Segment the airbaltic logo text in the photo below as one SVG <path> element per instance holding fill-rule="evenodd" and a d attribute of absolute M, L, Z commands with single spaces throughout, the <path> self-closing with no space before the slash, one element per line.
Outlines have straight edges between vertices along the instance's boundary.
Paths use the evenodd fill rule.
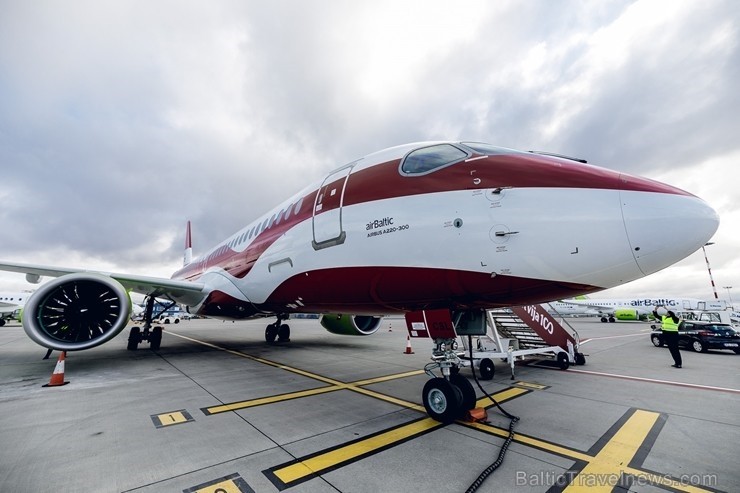
<path fill-rule="evenodd" d="M 677 300 L 673 299 L 639 299 L 631 301 L 631 306 L 643 306 L 647 307 L 654 306 L 677 306 L 678 304 Z"/>
<path fill-rule="evenodd" d="M 368 231 L 379 228 L 384 227 L 390 226 L 394 224 L 394 217 L 386 217 L 381 219 L 380 219 L 369 222 L 366 226 L 366 230 Z"/>

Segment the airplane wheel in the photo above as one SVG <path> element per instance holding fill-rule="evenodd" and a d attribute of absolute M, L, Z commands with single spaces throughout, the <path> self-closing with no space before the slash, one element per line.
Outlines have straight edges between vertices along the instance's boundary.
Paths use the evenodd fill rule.
<path fill-rule="evenodd" d="M 140 339 L 140 327 L 131 327 L 128 339 L 127 350 L 137 350 Z"/>
<path fill-rule="evenodd" d="M 460 415 L 461 409 L 461 397 L 450 382 L 439 376 L 428 381 L 424 386 L 422 396 L 425 409 L 430 417 L 444 424 L 448 424 L 452 422 Z"/>
<path fill-rule="evenodd" d="M 7 322 L 3 319 L 0 319 L 0 327 L 4 326 L 6 323 Z"/>
<path fill-rule="evenodd" d="M 468 379 L 458 374 L 451 374 L 449 382 L 460 391 L 461 403 L 460 411 L 463 413 L 474 408 L 477 400 L 475 391 L 472 385 Z"/>
<path fill-rule="evenodd" d="M 266 343 L 267 342 L 271 344 L 274 343 L 276 338 L 278 334 L 278 328 L 273 324 L 271 324 L 266 327 L 265 334 Z"/>
<path fill-rule="evenodd" d="M 570 364 L 569 362 L 567 353 L 562 352 L 557 354 L 557 361 L 558 367 L 562 370 L 566 370 L 569 368 Z"/>
<path fill-rule="evenodd" d="M 277 332 L 279 342 L 289 342 L 290 340 L 290 327 L 286 324 L 281 324 Z"/>
<path fill-rule="evenodd" d="M 485 380 L 489 380 L 493 379 L 495 372 L 495 368 L 493 362 L 489 358 L 485 358 L 481 360 L 479 368 L 481 379 Z"/>
<path fill-rule="evenodd" d="M 574 356 L 576 366 L 577 365 L 585 365 L 586 363 L 586 359 L 584 354 L 583 356 L 583 353 L 576 352 Z"/>
<path fill-rule="evenodd" d="M 155 350 L 159 350 L 161 345 L 162 333 L 163 328 L 159 327 L 154 327 L 149 339 L 150 343 L 150 349 Z"/>

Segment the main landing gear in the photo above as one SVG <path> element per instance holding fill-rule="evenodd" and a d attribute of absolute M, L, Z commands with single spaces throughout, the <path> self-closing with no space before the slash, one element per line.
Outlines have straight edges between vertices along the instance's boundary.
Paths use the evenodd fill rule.
<path fill-rule="evenodd" d="M 130 330 L 127 346 L 127 350 L 137 350 L 140 342 L 148 341 L 152 350 L 159 350 L 161 345 L 163 327 L 160 326 L 152 327 L 152 319 L 155 297 L 147 297 L 143 320 L 144 322 L 143 327 L 134 326 Z M 163 312 L 175 305 L 175 301 L 165 307 Z"/>
<path fill-rule="evenodd" d="M 457 343 L 455 339 L 434 339 L 435 346 L 432 352 L 432 363 L 425 365 L 425 371 L 431 378 L 424 386 L 422 396 L 424 406 L 429 416 L 442 423 L 447 424 L 465 416 L 467 412 L 475 407 L 476 399 L 476 393 L 470 381 L 459 374 L 460 360 L 456 353 Z M 437 376 L 433 373 L 433 369 L 441 369 L 442 377 Z"/>
<path fill-rule="evenodd" d="M 281 322 L 287 320 L 289 316 L 282 314 L 277 314 L 277 320 L 272 324 L 267 325 L 265 332 L 265 341 L 271 344 L 277 340 L 279 342 L 290 342 L 290 326 Z"/>

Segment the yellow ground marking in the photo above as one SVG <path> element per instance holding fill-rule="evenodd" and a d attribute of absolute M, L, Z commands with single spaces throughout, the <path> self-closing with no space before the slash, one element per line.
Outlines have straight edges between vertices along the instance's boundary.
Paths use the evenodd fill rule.
<path fill-rule="evenodd" d="M 160 428 L 177 424 L 194 421 L 191 415 L 186 410 L 180 410 L 167 413 L 163 413 L 150 416 L 156 428 Z"/>
<path fill-rule="evenodd" d="M 300 480 L 308 476 L 319 474 L 325 470 L 355 459 L 391 444 L 402 441 L 441 426 L 442 424 L 428 417 L 420 420 L 380 434 L 307 459 L 274 471 L 275 476 L 286 485 Z"/>
<path fill-rule="evenodd" d="M 632 459 L 660 414 L 638 410 L 596 456 L 536 438 L 514 433 L 514 442 L 546 451 L 588 464 L 580 473 L 592 475 L 602 471 L 612 475 L 622 473 L 636 476 L 652 484 L 664 486 L 689 493 L 708 492 L 712 490 L 684 484 L 665 475 L 626 466 Z M 274 470 L 273 474 L 287 485 L 309 476 L 354 460 L 358 457 L 441 426 L 439 422 L 427 418 L 336 449 Z M 312 395 L 347 389 L 390 402 L 407 408 L 425 412 L 424 407 L 414 403 L 375 392 L 360 386 L 424 373 L 420 370 L 348 383 L 341 382 L 333 379 L 250 355 L 168 331 L 172 335 L 215 349 L 324 382 L 330 386 L 288 394 L 206 408 L 212 414 L 300 397 L 302 393 Z M 457 421 L 462 425 L 504 438 L 508 436 L 508 430 L 487 424 Z M 493 395 L 497 401 L 502 402 L 530 391 L 522 388 L 511 388 Z M 476 402 L 476 407 L 490 407 L 493 403 L 485 396 Z M 570 484 L 566 490 L 570 492 L 582 491 L 575 484 Z M 358 445 L 362 443 L 372 444 L 376 446 Z M 238 408 L 238 404 L 248 404 Z M 248 403 L 266 401 L 258 404 Z M 236 406 L 231 409 L 225 409 L 230 406 Z"/>
<path fill-rule="evenodd" d="M 220 478 L 187 489 L 182 493 L 254 493 L 254 491 L 246 482 L 242 477 L 237 474 L 231 474 L 231 475 Z"/>
<path fill-rule="evenodd" d="M 633 458 L 660 416 L 658 413 L 637 410 L 596 455 L 589 461 L 587 466 L 574 477 L 572 482 L 564 491 L 571 493 L 579 493 L 587 490 L 594 493 L 603 492 L 611 492 L 615 485 L 614 479 L 619 477 Z"/>
<path fill-rule="evenodd" d="M 595 456 L 593 455 L 539 439 L 515 433 L 512 441 L 588 464 L 584 469 L 575 474 L 571 483 L 564 491 L 570 493 L 585 491 L 613 491 L 614 483 L 623 474 L 637 477 L 643 482 L 668 487 L 689 493 L 709 492 L 713 490 L 684 484 L 663 474 L 628 466 L 659 417 L 659 413 L 638 410 L 632 416 Z M 483 423 L 466 423 L 459 423 L 503 438 L 508 437 L 508 430 Z"/>
<path fill-rule="evenodd" d="M 328 386 L 244 401 L 228 403 L 221 405 L 203 408 L 204 413 L 210 415 L 269 404 L 342 390 L 350 390 L 408 408 L 424 411 L 423 407 L 416 404 L 379 393 L 368 389 L 360 388 L 361 386 L 423 374 L 423 370 L 416 370 L 401 373 L 366 379 L 348 383 L 332 380 L 336 382 Z M 321 376 L 300 370 L 301 374 L 310 378 L 321 377 Z M 283 367 L 290 371 L 296 369 L 289 367 Z M 325 377 L 320 378 L 324 381 Z"/>
<path fill-rule="evenodd" d="M 512 385 L 514 385 L 531 389 L 536 390 L 544 390 L 548 388 L 549 387 L 541 384 L 521 381 L 517 381 Z"/>
<path fill-rule="evenodd" d="M 432 430 L 444 426 L 440 423 L 429 417 L 392 429 L 312 456 L 273 470 L 272 474 L 284 484 L 288 485 L 304 479 L 309 476 L 315 475 L 363 457 Z M 493 397 L 500 403 L 530 392 L 527 390 L 516 388 L 510 388 L 497 393 Z M 477 401 L 476 405 L 480 407 L 488 406 L 493 404 L 489 398 L 482 398 Z M 422 406 L 416 406 L 421 407 L 421 411 L 426 412 Z"/>
<path fill-rule="evenodd" d="M 237 485 L 235 484 L 233 480 L 226 480 L 200 489 L 194 490 L 194 493 L 241 493 L 241 491 Z"/>

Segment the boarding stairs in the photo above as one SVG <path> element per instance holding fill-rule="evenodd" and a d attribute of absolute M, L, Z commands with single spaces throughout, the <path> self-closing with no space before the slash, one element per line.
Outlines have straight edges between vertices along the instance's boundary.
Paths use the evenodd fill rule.
<path fill-rule="evenodd" d="M 487 310 L 488 326 L 487 335 L 473 338 L 473 363 L 479 368 L 484 379 L 493 378 L 493 360 L 499 358 L 509 363 L 511 370 L 511 378 L 514 378 L 514 363 L 533 356 L 540 358 L 554 358 L 561 369 L 567 369 L 570 364 L 585 364 L 585 357 L 578 351 L 580 343 L 577 331 L 561 317 L 562 324 L 551 315 L 544 305 L 530 305 L 517 307 Z M 470 348 L 466 337 L 461 337 L 466 359 L 470 360 Z M 553 313 L 555 310 L 548 306 Z"/>

